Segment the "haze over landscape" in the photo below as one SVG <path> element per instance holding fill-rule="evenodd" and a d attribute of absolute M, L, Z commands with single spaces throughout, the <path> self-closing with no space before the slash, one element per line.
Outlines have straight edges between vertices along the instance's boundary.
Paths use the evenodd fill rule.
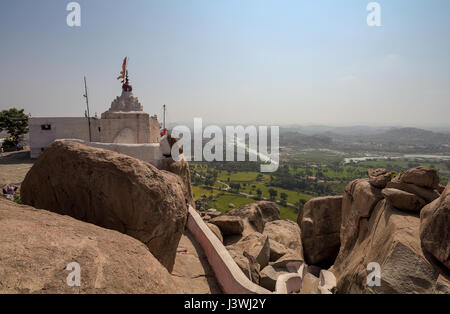
<path fill-rule="evenodd" d="M 0 79 L 0 109 L 18 106 L 33 116 L 84 116 L 83 75 L 87 76 L 92 114 L 104 112 L 121 89 L 116 79 L 120 59 L 130 56 L 129 71 L 134 90 L 147 112 L 161 116 L 163 103 L 168 105 L 168 121 L 188 121 L 198 116 L 211 123 L 236 123 L 405 126 L 427 127 L 449 127 L 450 105 L 450 63 L 448 58 L 450 30 L 450 1 L 438 0 L 431 5 L 424 1 L 379 1 L 382 8 L 382 27 L 369 27 L 366 23 L 368 1 L 322 1 L 320 6 L 314 1 L 133 1 L 131 5 L 123 5 L 122 1 L 81 1 L 81 27 L 68 27 L 66 23 L 66 1 L 10 1 L 3 4 L 0 13 L 0 65 L 2 72 Z"/>

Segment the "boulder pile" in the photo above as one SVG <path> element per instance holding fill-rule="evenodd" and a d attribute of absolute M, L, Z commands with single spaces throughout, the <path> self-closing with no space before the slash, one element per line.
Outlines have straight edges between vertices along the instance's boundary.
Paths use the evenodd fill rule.
<path fill-rule="evenodd" d="M 262 201 L 234 209 L 223 214 L 213 209 L 199 212 L 203 219 L 207 222 L 211 229 L 225 245 L 228 251 L 244 274 L 252 281 L 274 292 L 277 279 L 280 275 L 288 273 L 291 266 L 298 266 L 304 262 L 300 227 L 295 222 L 280 219 L 280 212 L 278 207 L 274 202 Z"/>
<path fill-rule="evenodd" d="M 417 167 L 400 174 L 390 181 L 386 182 L 387 174 L 382 168 L 369 172 L 369 179 L 355 180 L 347 185 L 342 201 L 342 211 L 340 233 L 340 251 L 330 270 L 337 276 L 337 293 L 450 293 L 449 276 L 449 266 L 450 239 L 449 235 L 450 217 L 450 184 L 440 195 L 439 188 L 439 178 L 435 169 L 424 167 Z M 374 265 L 379 265 L 379 274 L 371 278 L 372 271 L 377 271 Z M 368 279 L 379 278 L 379 284 Z"/>

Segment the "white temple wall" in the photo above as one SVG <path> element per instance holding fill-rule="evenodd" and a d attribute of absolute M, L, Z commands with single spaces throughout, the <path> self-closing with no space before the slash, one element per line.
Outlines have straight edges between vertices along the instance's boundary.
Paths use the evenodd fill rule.
<path fill-rule="evenodd" d="M 31 153 L 31 158 L 37 158 L 43 149 L 57 139 L 72 138 L 89 141 L 89 132 L 88 119 L 83 117 L 44 117 L 40 118 L 29 118 L 29 142 Z M 99 119 L 91 118 L 91 135 L 92 141 L 100 141 L 100 132 L 99 128 L 100 124 Z M 48 130 L 43 126 L 50 126 Z"/>
<path fill-rule="evenodd" d="M 101 127 L 101 138 L 100 142 L 104 143 L 130 143 L 130 135 L 126 136 L 125 142 L 121 141 L 120 138 L 125 136 L 122 132 L 126 129 L 133 131 L 134 143 L 138 144 L 151 143 L 150 138 L 150 122 L 148 114 L 140 113 L 132 114 L 129 113 L 125 114 L 119 114 L 114 118 L 100 119 Z M 159 128 L 157 132 L 159 135 Z"/>
<path fill-rule="evenodd" d="M 161 125 L 157 119 L 157 116 L 156 115 L 150 117 L 150 143 L 159 143 L 160 137 L 160 131 Z"/>
<path fill-rule="evenodd" d="M 62 141 L 67 141 L 76 142 L 92 147 L 110 150 L 133 157 L 152 164 L 156 166 L 158 161 L 163 158 L 163 157 L 160 151 L 160 143 L 134 144 L 121 144 L 107 143 L 89 142 L 77 139 L 59 139 Z"/>

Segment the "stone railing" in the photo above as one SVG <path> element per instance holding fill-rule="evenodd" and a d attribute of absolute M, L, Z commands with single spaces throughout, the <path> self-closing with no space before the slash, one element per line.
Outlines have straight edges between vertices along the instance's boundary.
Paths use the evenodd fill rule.
<path fill-rule="evenodd" d="M 288 269 L 291 273 L 280 275 L 277 280 L 275 294 L 287 294 L 296 293 L 300 292 L 303 284 L 303 279 L 309 271 L 308 268 L 312 268 L 304 263 L 300 265 L 288 265 Z M 336 279 L 334 275 L 330 271 L 324 270 L 320 270 L 320 274 L 319 283 L 317 290 L 317 294 L 333 294 L 334 290 L 336 287 Z"/>
<path fill-rule="evenodd" d="M 189 206 L 189 211 L 187 224 L 187 228 L 193 235 L 195 239 L 203 249 L 209 263 L 215 274 L 217 280 L 222 288 L 223 292 L 229 294 L 272 294 L 272 292 L 254 283 L 248 279 L 233 259 L 224 245 L 210 229 L 205 223 L 195 209 Z M 290 273 L 281 275 L 277 278 L 275 294 L 287 294 L 297 292 L 301 289 L 304 276 L 308 273 L 308 267 L 305 263 L 294 262 L 285 265 Z M 321 269 L 318 290 L 318 294 L 331 294 L 336 285 L 336 280 L 334 276 L 331 272 Z"/>
<path fill-rule="evenodd" d="M 216 278 L 224 293 L 231 294 L 271 294 L 272 292 L 257 285 L 249 280 L 235 262 L 225 247 L 217 237 L 209 228 L 193 207 L 189 206 L 189 212 L 187 224 L 187 228 L 193 235 L 195 239 L 203 249 L 209 263 L 215 274 Z"/>

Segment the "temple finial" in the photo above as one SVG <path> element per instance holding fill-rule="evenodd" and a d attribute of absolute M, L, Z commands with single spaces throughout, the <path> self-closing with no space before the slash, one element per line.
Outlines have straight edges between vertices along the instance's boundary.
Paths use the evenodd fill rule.
<path fill-rule="evenodd" d="M 122 82 L 122 90 L 126 92 L 130 92 L 132 91 L 132 87 L 129 83 L 129 80 L 127 66 L 127 57 L 125 57 L 123 61 L 122 67 L 122 71 L 120 72 L 120 76 L 116 79 L 122 79 L 121 84 Z"/>

